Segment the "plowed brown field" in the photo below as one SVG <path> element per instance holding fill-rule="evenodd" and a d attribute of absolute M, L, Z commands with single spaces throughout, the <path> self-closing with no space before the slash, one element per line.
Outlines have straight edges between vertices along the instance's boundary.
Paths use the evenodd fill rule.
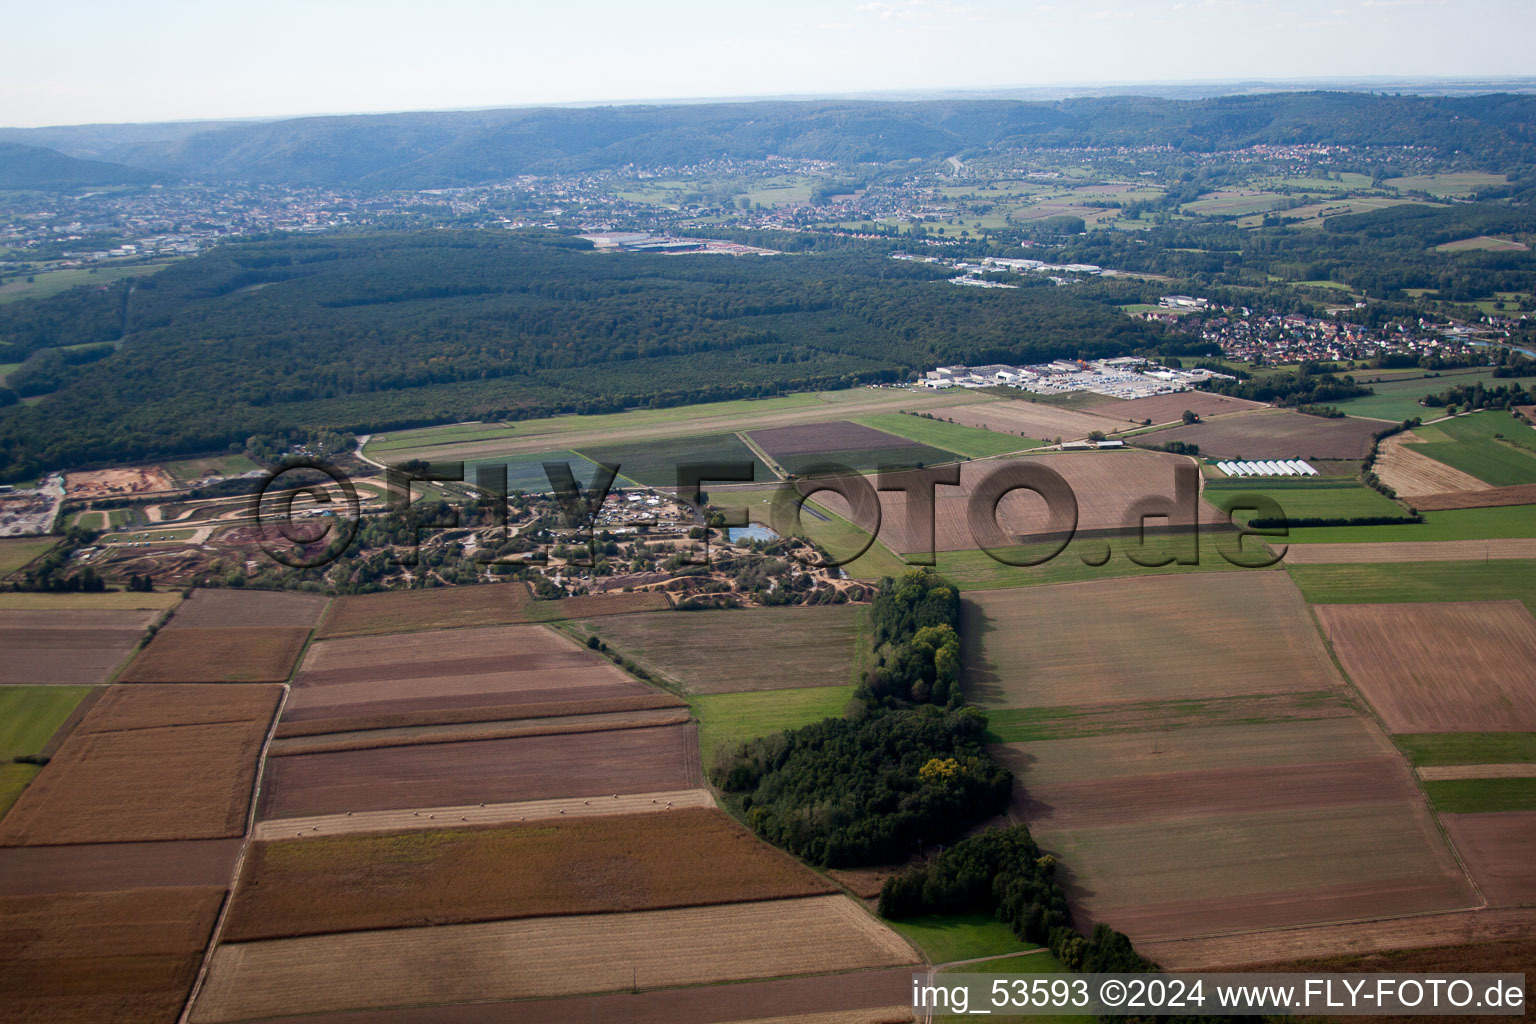
<path fill-rule="evenodd" d="M 224 888 L 231 883 L 241 844 L 240 838 L 199 841 L 128 843 L 42 847 L 0 847 L 0 896 L 26 896 L 52 892 L 63 893 L 103 892 L 152 887 L 199 886 Z"/>
<path fill-rule="evenodd" d="M 281 757 L 269 762 L 263 787 L 261 811 L 263 818 L 274 818 L 484 802 L 499 803 L 573 796 L 596 796 L 627 792 L 694 788 L 702 785 L 695 726 L 681 725 L 604 732 L 451 743 Z"/>
<path fill-rule="evenodd" d="M 1478 490 L 1445 492 L 1416 496 L 1411 503 L 1420 511 L 1432 511 L 1536 504 L 1536 483 L 1502 487 L 1488 487 Z"/>
<path fill-rule="evenodd" d="M 1129 400 L 1107 400 L 1101 404 L 1088 406 L 1089 412 L 1138 425 L 1149 418 L 1154 425 L 1180 420 L 1184 410 L 1192 411 L 1202 418 L 1263 408 L 1264 404 L 1214 393 L 1190 391 Z"/>
<path fill-rule="evenodd" d="M 457 627 L 516 623 L 528 621 L 523 609 L 532 599 L 525 584 L 514 582 L 501 584 L 386 592 L 342 597 L 334 600 L 316 632 L 318 638 L 332 638 Z"/>
<path fill-rule="evenodd" d="M 167 624 L 168 629 L 191 627 L 295 627 L 312 628 L 319 620 L 329 602 L 325 596 L 281 591 L 263 591 L 236 589 L 197 589 L 190 592 Z"/>
<path fill-rule="evenodd" d="M 105 682 L 113 669 L 121 663 L 145 634 L 146 629 L 164 613 L 158 610 L 86 610 L 58 608 L 45 610 L 5 609 L 0 614 L 0 684 L 95 684 Z"/>
<path fill-rule="evenodd" d="M 137 683 L 282 682 L 290 675 L 308 637 L 308 627 L 272 627 L 195 628 L 164 629 L 145 647 L 122 674 L 119 681 Z"/>
<path fill-rule="evenodd" d="M 1314 609 L 1347 673 L 1392 732 L 1536 731 L 1536 677 L 1530 670 L 1536 663 L 1536 621 L 1520 601 L 1370 605 L 1318 605 Z"/>
<path fill-rule="evenodd" d="M 1206 422 L 1170 428 L 1146 435 L 1145 440 L 1159 445 L 1174 441 L 1199 445 L 1201 456 L 1243 460 L 1326 459 L 1361 459 L 1368 453 L 1372 435 L 1388 426 L 1386 422 L 1348 417 L 1330 418 L 1312 416 L 1286 409 L 1261 409 L 1251 412 L 1215 417 Z"/>
<path fill-rule="evenodd" d="M 318 718 L 290 718 L 287 714 L 275 733 L 278 738 L 285 738 L 379 729 L 413 728 L 430 725 L 492 721 L 533 721 L 543 718 L 612 714 L 649 710 L 686 707 L 685 701 L 666 693 L 654 692 L 632 696 L 578 701 L 561 701 L 511 705 L 492 705 L 455 709 L 438 709 Z"/>
<path fill-rule="evenodd" d="M 1083 438 L 1095 430 L 1110 432 L 1126 428 L 1127 424 L 1118 416 L 1080 412 L 1025 400 L 1013 400 L 973 404 L 960 404 L 953 407 L 929 409 L 934 417 L 958 424 L 1049 441 L 1059 436 L 1066 440 Z"/>
<path fill-rule="evenodd" d="M 725 814 L 712 808 L 633 816 L 598 817 L 559 823 L 289 840 L 255 845 L 248 855 L 222 939 L 227 942 L 378 929 L 574 914 L 594 914 L 791 898 L 834 892 L 831 883 L 752 835 Z"/>
<path fill-rule="evenodd" d="M 905 943 L 845 896 L 826 896 L 792 900 L 607 915 L 550 918 L 309 937 L 222 946 L 215 955 L 207 983 L 191 1017 L 200 1024 L 288 1014 L 559 995 L 705 984 L 726 980 L 775 977 L 914 963 L 918 958 Z"/>
<path fill-rule="evenodd" d="M 1397 434 L 1382 441 L 1373 468 L 1383 482 L 1392 488 L 1401 498 L 1414 499 L 1421 495 L 1484 490 L 1491 486 L 1477 478 L 1414 450 L 1413 442 L 1422 440 L 1410 431 Z"/>
<path fill-rule="evenodd" d="M 1531 869 L 1532 852 L 1536 850 L 1536 812 L 1514 812 L 1465 814 L 1444 814 L 1440 817 L 1484 897 L 1493 905 L 1528 905 L 1536 903 L 1536 872 Z"/>

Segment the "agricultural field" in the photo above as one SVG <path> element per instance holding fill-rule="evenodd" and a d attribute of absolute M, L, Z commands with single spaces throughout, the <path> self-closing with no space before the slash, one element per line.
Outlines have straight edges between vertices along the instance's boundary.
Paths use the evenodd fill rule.
<path fill-rule="evenodd" d="M 1536 733 L 1522 732 L 1472 732 L 1468 733 L 1444 733 L 1400 734 L 1395 737 L 1396 742 L 1409 756 L 1416 767 L 1430 767 L 1498 764 L 1536 764 Z"/>
<path fill-rule="evenodd" d="M 1441 820 L 1485 898 L 1493 905 L 1529 905 L 1536 900 L 1536 874 L 1530 870 L 1530 852 L 1536 842 L 1536 810 L 1527 809 L 1519 811 L 1463 814 L 1459 813 L 1441 813 Z"/>
<path fill-rule="evenodd" d="M 1490 486 L 1501 487 L 1536 483 L 1536 430 L 1513 417 L 1489 411 L 1439 421 L 1415 429 L 1407 443 L 1412 450 L 1467 474 Z"/>
<path fill-rule="evenodd" d="M 1238 189 L 1234 190 L 1221 190 L 1205 194 L 1181 207 L 1181 212 L 1205 216 L 1239 216 L 1274 211 L 1290 197 L 1279 193 Z"/>
<path fill-rule="evenodd" d="M 909 946 L 845 896 L 819 897 L 634 913 L 561 917 L 320 936 L 220 946 L 190 1020 L 202 1024 L 299 1013 L 319 1013 L 413 1004 L 445 1004 L 690 985 L 911 964 L 919 959 Z"/>
<path fill-rule="evenodd" d="M 276 686 L 112 687 L 90 709 L 0 824 L 0 845 L 40 845 L 226 838 L 243 834 L 259 754 L 281 691 Z"/>
<path fill-rule="evenodd" d="M 985 458 L 1040 447 L 1045 442 L 952 423 L 940 419 L 902 413 L 884 413 L 860 417 L 854 422 L 925 445 L 944 450 L 969 458 Z"/>
<path fill-rule="evenodd" d="M 1399 191 L 1423 191 L 1437 197 L 1468 196 L 1477 190 L 1507 184 L 1507 175 L 1476 171 L 1461 171 L 1422 175 L 1404 176 L 1385 179 L 1381 186 Z"/>
<path fill-rule="evenodd" d="M 1009 924 L 999 921 L 991 914 L 975 913 L 951 915 L 922 915 L 886 923 L 921 951 L 933 965 L 981 957 L 1021 952 L 1038 948 L 1036 944 L 1018 939 Z M 989 964 L 985 969 L 990 973 L 993 967 Z"/>
<path fill-rule="evenodd" d="M 1311 478 L 1299 480 L 1250 480 L 1237 477 L 1206 481 L 1204 499 L 1223 512 L 1228 514 L 1239 495 L 1259 495 L 1276 501 L 1287 519 L 1320 518 L 1346 518 L 1408 515 L 1405 509 L 1379 492 L 1351 479 L 1339 478 Z"/>
<path fill-rule="evenodd" d="M 265 819 L 477 803 L 505 803 L 566 797 L 610 797 L 615 793 L 692 789 L 702 785 L 696 731 L 691 724 L 404 746 L 272 757 L 268 762 L 259 815 Z"/>
<path fill-rule="evenodd" d="M 91 268 L 66 268 L 21 276 L 9 275 L 0 287 L 0 304 L 28 299 L 47 299 L 80 285 L 106 285 L 126 278 L 150 276 L 167 267 L 170 263 L 147 263 L 118 266 L 102 266 Z"/>
<path fill-rule="evenodd" d="M 262 469 L 258 464 L 242 454 L 180 460 L 164 463 L 162 468 L 180 485 L 190 487 L 207 477 L 230 477 Z"/>
<path fill-rule="evenodd" d="M 850 421 L 833 421 L 755 431 L 750 435 L 753 441 L 786 472 L 792 475 L 804 474 L 817 464 L 830 463 L 844 465 L 861 472 L 873 471 L 884 465 L 907 466 L 935 465 L 956 461 L 953 453 Z"/>
<path fill-rule="evenodd" d="M 427 631 L 403 634 L 318 641 L 309 648 L 295 680 L 283 717 L 284 724 L 323 721 L 328 731 L 377 728 L 382 724 L 423 725 L 435 722 L 476 721 L 523 717 L 532 705 L 587 703 L 646 695 L 654 692 L 602 657 L 542 625 L 517 625 Z M 656 616 L 661 619 L 686 618 L 680 615 Z"/>
<path fill-rule="evenodd" d="M 1518 241 L 1488 236 L 1477 236 L 1433 246 L 1436 252 L 1464 252 L 1468 251 L 1511 252 L 1527 251 L 1530 246 Z"/>
<path fill-rule="evenodd" d="M 1437 545 L 1392 546 L 1391 556 L 1403 548 L 1404 561 L 1391 557 L 1368 561 L 1359 557 L 1368 545 L 1338 545 L 1350 549 L 1343 553 L 1358 564 L 1296 562 L 1287 570 L 1310 604 L 1365 604 L 1455 602 L 1473 595 L 1484 601 L 1519 600 L 1536 614 L 1536 543 L 1524 542 L 1523 558 L 1482 559 L 1483 542 L 1440 542 L 1446 545 L 1456 545 L 1456 561 L 1417 561 L 1433 553 L 1423 550 Z M 1334 544 L 1292 549 L 1297 556 L 1331 549 Z"/>
<path fill-rule="evenodd" d="M 967 392 L 963 397 L 951 398 L 951 406 L 926 410 L 937 418 L 965 426 L 1049 441 L 1059 437 L 1065 440 L 1079 439 L 1096 430 L 1108 433 L 1123 429 L 1128 425 L 1117 413 L 1105 414 L 1080 411 L 1044 401 L 1031 401 L 1023 398 L 977 404 L 974 393 Z M 1095 395 L 1090 397 L 1102 403 L 1102 397 Z"/>
<path fill-rule="evenodd" d="M 1422 512 L 1424 522 L 1378 526 L 1293 527 L 1285 539 L 1288 544 L 1329 544 L 1395 542 L 1444 542 L 1536 538 L 1536 515 L 1525 505 Z"/>
<path fill-rule="evenodd" d="M 505 466 L 507 475 L 506 482 L 508 492 L 548 493 L 552 488 L 543 463 L 550 462 L 567 464 L 579 486 L 584 489 L 590 488 L 596 475 L 596 465 L 576 452 L 563 449 L 496 459 L 482 459 L 463 463 L 463 479 L 474 484 L 485 466 L 494 471 L 496 466 Z"/>
<path fill-rule="evenodd" d="M 1423 785 L 1427 796 L 1439 814 L 1473 814 L 1536 811 L 1536 777 L 1529 775 L 1518 776 L 1499 775 L 1489 778 L 1462 778 L 1452 779 L 1424 778 Z"/>
<path fill-rule="evenodd" d="M 316 631 L 316 638 L 337 638 L 467 626 L 478 626 L 527 622 L 524 608 L 532 599 L 527 587 L 519 582 L 465 587 L 394 591 L 341 597 L 334 600 Z"/>
<path fill-rule="evenodd" d="M 1536 483 L 1503 487 L 1488 487 L 1479 489 L 1416 495 L 1411 499 L 1414 507 L 1426 511 L 1442 511 L 1475 508 L 1485 508 L 1536 504 Z"/>
<path fill-rule="evenodd" d="M 1422 370 L 1410 379 L 1391 379 L 1367 382 L 1374 393 L 1332 403 L 1348 415 L 1401 422 L 1412 418 L 1435 419 L 1444 415 L 1444 409 L 1418 405 L 1419 401 L 1427 395 L 1440 393 L 1454 386 L 1475 384 L 1480 381 L 1492 387 L 1517 382 L 1529 389 L 1536 382 L 1536 378 L 1495 379 L 1490 368 L 1468 373 L 1447 373 L 1425 376 Z M 1356 373 L 1357 380 L 1365 375 Z"/>
<path fill-rule="evenodd" d="M 0 819 L 40 770 L 37 765 L 14 763 L 14 757 L 41 755 L 91 689 L 83 686 L 0 686 Z"/>
<path fill-rule="evenodd" d="M 91 844 L 0 848 L 0 897 L 60 893 L 105 892 L 145 888 L 192 886 L 225 888 L 232 880 L 242 844 L 240 838 L 212 840 Z"/>
<path fill-rule="evenodd" d="M 710 435 L 662 439 L 600 446 L 585 447 L 577 454 L 591 462 L 617 467 L 621 476 L 638 484 L 657 487 L 676 487 L 678 482 L 677 468 L 683 464 L 731 462 L 752 464 L 754 481 L 771 481 L 776 477 L 744 441 L 733 432 Z"/>
<path fill-rule="evenodd" d="M 699 742 L 706 766 L 711 767 L 717 762 L 717 752 L 748 740 L 842 715 L 853 696 L 853 685 L 838 687 L 819 687 L 710 694 L 691 698 L 690 706 L 699 723 Z"/>
<path fill-rule="evenodd" d="M 0 649 L 7 653 L 0 661 L 0 684 L 95 684 L 105 682 L 145 635 L 149 626 L 159 620 L 163 612 L 155 609 L 25 608 L 0 608 Z"/>
<path fill-rule="evenodd" d="M 227 628 L 280 627 L 309 629 L 316 625 L 330 600 L 324 596 L 284 591 L 232 590 L 227 589 L 195 589 L 190 591 L 164 626 L 167 631 L 191 628 Z"/>
<path fill-rule="evenodd" d="M 59 543 L 58 538 L 50 536 L 26 537 L 0 538 L 0 577 L 8 576 L 45 554 Z"/>
<path fill-rule="evenodd" d="M 184 626 L 160 631 L 122 673 L 119 680 L 126 683 L 193 683 L 216 682 L 243 683 L 283 682 L 292 673 L 309 635 L 308 627 L 204 627 Z"/>
<path fill-rule="evenodd" d="M 657 673 L 698 694 L 848 685 L 851 680 L 862 607 L 849 605 L 703 611 L 663 615 L 613 616 L 598 620 L 577 621 L 575 625 Z"/>
<path fill-rule="evenodd" d="M 984 708 L 1059 707 L 1130 701 L 1195 699 L 1243 694 L 1311 692 L 1336 688 L 1340 681 L 1308 619 L 1300 593 L 1282 573 L 1258 572 L 1146 577 L 970 594 L 963 604 L 967 698 Z"/>
<path fill-rule="evenodd" d="M 63 1020 L 89 1021 L 93 1024 L 174 1024 L 190 992 L 224 896 L 223 885 L 140 888 L 123 891 L 89 891 L 0 896 L 0 946 L 6 950 L 6 969 L 0 973 L 0 1003 L 6 1007 L 6 1019 L 17 1024 L 48 1024 Z"/>
<path fill-rule="evenodd" d="M 1216 416 L 1265 408 L 1264 404 L 1209 392 L 1189 391 L 1128 400 L 1108 399 L 1088 407 L 1089 412 L 1138 425 L 1149 419 L 1153 425 L 1180 421 L 1184 411 L 1192 411 L 1203 419 Z"/>
<path fill-rule="evenodd" d="M 657 814 L 609 816 L 544 824 L 294 839 L 256 844 L 246 859 L 222 942 L 235 942 L 388 928 L 417 927 L 558 915 L 615 913 L 823 895 L 836 890 L 829 881 L 757 838 L 724 813 L 712 808 L 691 808 Z"/>
<path fill-rule="evenodd" d="M 1536 617 L 1519 601 L 1480 601 L 1425 604 L 1317 605 L 1314 610 L 1345 671 L 1391 731 L 1404 733 L 1536 730 L 1536 703 L 1532 699 L 1530 666 L 1536 663 Z"/>
<path fill-rule="evenodd" d="M 1201 423 L 1177 426 L 1145 435 L 1147 441 L 1161 445 L 1174 441 L 1198 445 L 1202 457 L 1251 460 L 1316 459 L 1363 459 L 1368 452 L 1372 435 L 1389 424 L 1347 417 L 1329 419 L 1281 409 L 1262 409 L 1247 413 L 1220 416 Z"/>

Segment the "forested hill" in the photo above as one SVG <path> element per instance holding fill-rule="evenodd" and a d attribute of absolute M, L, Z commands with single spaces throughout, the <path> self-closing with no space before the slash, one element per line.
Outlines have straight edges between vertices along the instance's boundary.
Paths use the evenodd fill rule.
<path fill-rule="evenodd" d="M 0 141 L 0 189 L 54 190 L 86 186 L 144 184 L 171 180 L 171 176 L 153 171 L 102 161 L 77 159 L 50 149 Z"/>
<path fill-rule="evenodd" d="M 720 158 L 759 159 L 772 155 L 850 162 L 883 162 L 964 154 L 1001 147 L 1166 146 L 1197 152 L 1291 143 L 1429 147 L 1442 156 L 1458 155 L 1470 166 L 1496 171 L 1536 163 L 1536 96 L 1504 94 L 1464 97 L 1393 96 L 1342 92 L 1305 92 L 1182 100 L 1129 96 L 1040 102 L 951 100 L 914 102 L 823 101 L 526 109 L 322 117 L 238 124 L 151 141 L 127 138 L 113 145 L 83 129 L 63 137 L 105 159 L 206 181 L 234 180 L 414 188 L 472 184 L 528 173 L 581 171 L 633 164 L 644 166 L 682 165 Z"/>
<path fill-rule="evenodd" d="M 15 479 L 43 469 L 224 448 L 255 433 L 305 427 L 369 430 L 486 416 L 519 416 L 672 404 L 897 379 L 912 370 L 950 362 L 1036 361 L 1067 356 L 1100 357 L 1155 347 L 1165 339 L 1159 328 L 1119 313 L 1111 284 L 1058 288 L 1045 279 L 1014 291 L 958 288 L 942 279 L 954 271 L 858 251 L 741 258 L 592 253 L 584 240 L 552 235 L 443 232 L 273 239 L 229 244 L 133 284 L 79 288 L 45 301 L 0 306 L 0 363 L 25 362 L 7 378 L 13 392 L 40 399 L 0 409 L 0 479 Z"/>

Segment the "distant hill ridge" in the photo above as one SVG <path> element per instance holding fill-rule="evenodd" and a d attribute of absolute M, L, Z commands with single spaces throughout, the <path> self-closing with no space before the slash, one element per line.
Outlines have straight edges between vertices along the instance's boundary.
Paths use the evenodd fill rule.
<path fill-rule="evenodd" d="M 584 171 L 626 165 L 681 165 L 723 157 L 757 160 L 771 155 L 839 161 L 883 163 L 1009 148 L 1165 145 L 1196 152 L 1269 144 L 1420 145 L 1493 169 L 1536 162 L 1536 96 L 1505 93 L 1473 96 L 1386 95 L 1357 92 L 1292 92 L 1179 100 L 1147 96 L 1083 97 L 1046 102 L 1005 100 L 847 101 L 774 101 L 353 115 L 250 122 L 0 130 L 0 140 L 40 141 L 144 172 L 195 179 L 414 188 L 468 185 L 529 173 Z M 89 176 L 84 168 L 48 170 L 41 157 L 17 158 L 34 180 Z M 0 157 L 2 173 L 20 179 L 7 158 Z"/>
<path fill-rule="evenodd" d="M 0 189 L 35 189 L 40 190 L 124 184 L 147 184 L 172 180 L 173 176 L 160 172 L 103 161 L 78 159 L 50 149 L 8 142 L 0 142 Z"/>

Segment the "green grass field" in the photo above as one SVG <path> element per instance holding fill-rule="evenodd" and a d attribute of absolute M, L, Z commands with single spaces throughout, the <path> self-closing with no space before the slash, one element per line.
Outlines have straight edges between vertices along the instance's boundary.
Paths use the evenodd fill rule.
<path fill-rule="evenodd" d="M 0 539 L 0 576 L 9 575 L 50 550 L 59 543 L 58 538 L 49 536 L 39 537 L 7 538 Z"/>
<path fill-rule="evenodd" d="M 707 770 L 715 764 L 715 752 L 720 748 L 769 734 L 814 723 L 830 717 L 840 717 L 853 694 L 853 685 L 839 687 L 814 687 L 768 691 L 697 695 L 689 699 L 691 710 L 700 723 L 700 746 Z"/>
<path fill-rule="evenodd" d="M 1408 753 L 1415 766 L 1522 763 L 1536 762 L 1536 733 L 1445 733 L 1399 734 L 1393 738 Z"/>
<path fill-rule="evenodd" d="M 1394 379 L 1367 383 L 1374 393 L 1333 403 L 1346 414 L 1362 417 L 1383 419 L 1401 422 L 1412 418 L 1431 419 L 1444 415 L 1444 409 L 1421 406 L 1418 401 L 1428 394 L 1439 394 L 1454 386 L 1474 384 L 1481 380 L 1487 387 L 1517 382 L 1528 389 L 1536 384 L 1536 378 L 1495 379 L 1490 368 L 1470 373 L 1446 373 L 1433 377 L 1423 377 L 1423 371 L 1413 371 L 1414 376 L 1407 379 Z M 1367 375 L 1364 371 L 1355 374 L 1358 379 Z M 1385 371 L 1369 371 L 1370 377 Z"/>
<path fill-rule="evenodd" d="M 1324 543 L 1410 541 L 1476 540 L 1536 537 L 1536 516 L 1528 505 L 1493 508 L 1423 512 L 1424 522 L 1378 526 L 1308 527 L 1290 529 L 1288 537 L 1278 543 Z"/>
<path fill-rule="evenodd" d="M 108 284 L 125 278 L 150 276 L 166 268 L 169 263 L 117 266 L 55 270 L 20 276 L 7 276 L 4 284 L 0 284 L 0 304 L 25 299 L 46 299 L 79 285 Z M 30 276 L 34 279 L 30 283 L 26 276 Z"/>
<path fill-rule="evenodd" d="M 181 485 L 190 485 L 207 475 L 234 476 L 262 468 L 243 454 L 230 455 L 165 462 L 162 467 Z"/>
<path fill-rule="evenodd" d="M 954 915 L 926 915 L 899 920 L 887 920 L 888 925 L 921 950 L 930 963 L 939 964 L 982 957 L 1015 953 L 1038 948 L 1037 944 L 1017 939 L 1009 925 L 997 920 L 990 914 L 974 913 Z"/>
<path fill-rule="evenodd" d="M 1003 434 L 995 432 L 902 413 L 886 413 L 857 418 L 854 422 L 891 433 L 922 444 L 972 458 L 983 458 L 1044 446 L 1044 441 Z"/>
<path fill-rule="evenodd" d="M 1481 600 L 1521 600 L 1536 614 L 1536 561 L 1511 559 L 1486 561 L 1317 565 L 1294 565 L 1286 568 L 1309 604 L 1431 602 Z"/>
<path fill-rule="evenodd" d="M 0 817 L 6 812 L 40 769 L 37 765 L 13 764 L 13 758 L 19 755 L 37 755 L 92 688 L 84 686 L 0 686 Z"/>
<path fill-rule="evenodd" d="M 1255 494 L 1270 498 L 1278 503 L 1288 518 L 1392 516 L 1407 514 L 1403 508 L 1377 491 L 1348 478 L 1309 478 L 1304 480 L 1256 481 L 1233 478 L 1207 480 L 1205 498 L 1224 512 L 1228 512 L 1239 494 Z"/>
<path fill-rule="evenodd" d="M 973 973 L 1014 977 L 1026 982 L 1040 975 L 1071 975 L 1069 969 L 1045 949 L 1037 952 L 1020 954 L 975 965 L 959 966 L 940 973 L 940 978 L 949 974 Z M 1051 1014 L 1005 1015 L 998 1012 L 992 1019 L 1026 1021 L 1030 1024 L 1095 1024 L 1100 1019 L 1090 1015 Z M 940 1014 L 933 1019 L 938 1024 L 961 1024 L 965 1021 L 977 1019 L 974 1011 L 996 1009 L 989 1006 L 973 1003 L 967 1009 L 973 1013 L 967 1016 Z M 1068 996 L 1073 990 L 1067 989 Z"/>
<path fill-rule="evenodd" d="M 621 476 L 647 486 L 676 486 L 678 466 L 691 463 L 726 462 L 744 462 L 752 464 L 754 479 L 758 481 L 772 481 L 776 476 L 734 432 L 690 437 L 661 439 L 595 447 L 586 447 L 575 453 L 591 461 L 617 466 Z"/>
<path fill-rule="evenodd" d="M 1467 473 L 1494 486 L 1507 486 L 1536 482 L 1536 430 L 1503 412 L 1483 411 L 1471 415 L 1461 416 L 1418 428 L 1414 433 L 1427 443 L 1413 444 L 1413 450 Z"/>
<path fill-rule="evenodd" d="M 487 460 L 465 461 L 464 466 L 464 480 L 469 483 L 475 483 L 480 466 L 505 465 L 507 470 L 507 486 L 509 492 L 520 491 L 535 493 L 549 492 L 551 487 L 542 463 L 549 462 L 568 464 L 575 480 L 581 488 L 591 487 L 597 470 L 594 463 L 576 452 L 565 450 L 554 451 Z M 615 479 L 615 487 L 625 486 L 624 467 L 620 467 L 621 476 Z"/>
<path fill-rule="evenodd" d="M 1423 783 L 1425 791 L 1437 811 L 1444 813 L 1474 813 L 1536 810 L 1536 777 L 1518 778 L 1428 780 Z"/>
<path fill-rule="evenodd" d="M 1122 537 L 1074 539 L 1056 558 L 1036 566 L 1013 566 L 1002 563 L 980 550 L 937 552 L 935 569 L 949 579 L 962 591 L 999 589 L 1144 575 L 1234 570 L 1240 568 L 1228 562 L 1217 550 L 1215 538 L 1208 533 L 1201 533 L 1198 564 L 1185 566 L 1174 564 L 1157 567 L 1142 566 L 1130 560 L 1126 553 L 1129 545 Z M 1004 552 L 1010 557 L 1038 557 L 1048 551 L 1051 545 L 1026 545 Z M 1108 546 L 1109 559 L 1097 566 L 1084 563 L 1084 557 L 1099 561 Z M 1253 538 L 1244 542 L 1244 551 L 1256 550 L 1257 546 Z M 1148 538 L 1149 553 L 1159 542 L 1154 538 Z"/>

